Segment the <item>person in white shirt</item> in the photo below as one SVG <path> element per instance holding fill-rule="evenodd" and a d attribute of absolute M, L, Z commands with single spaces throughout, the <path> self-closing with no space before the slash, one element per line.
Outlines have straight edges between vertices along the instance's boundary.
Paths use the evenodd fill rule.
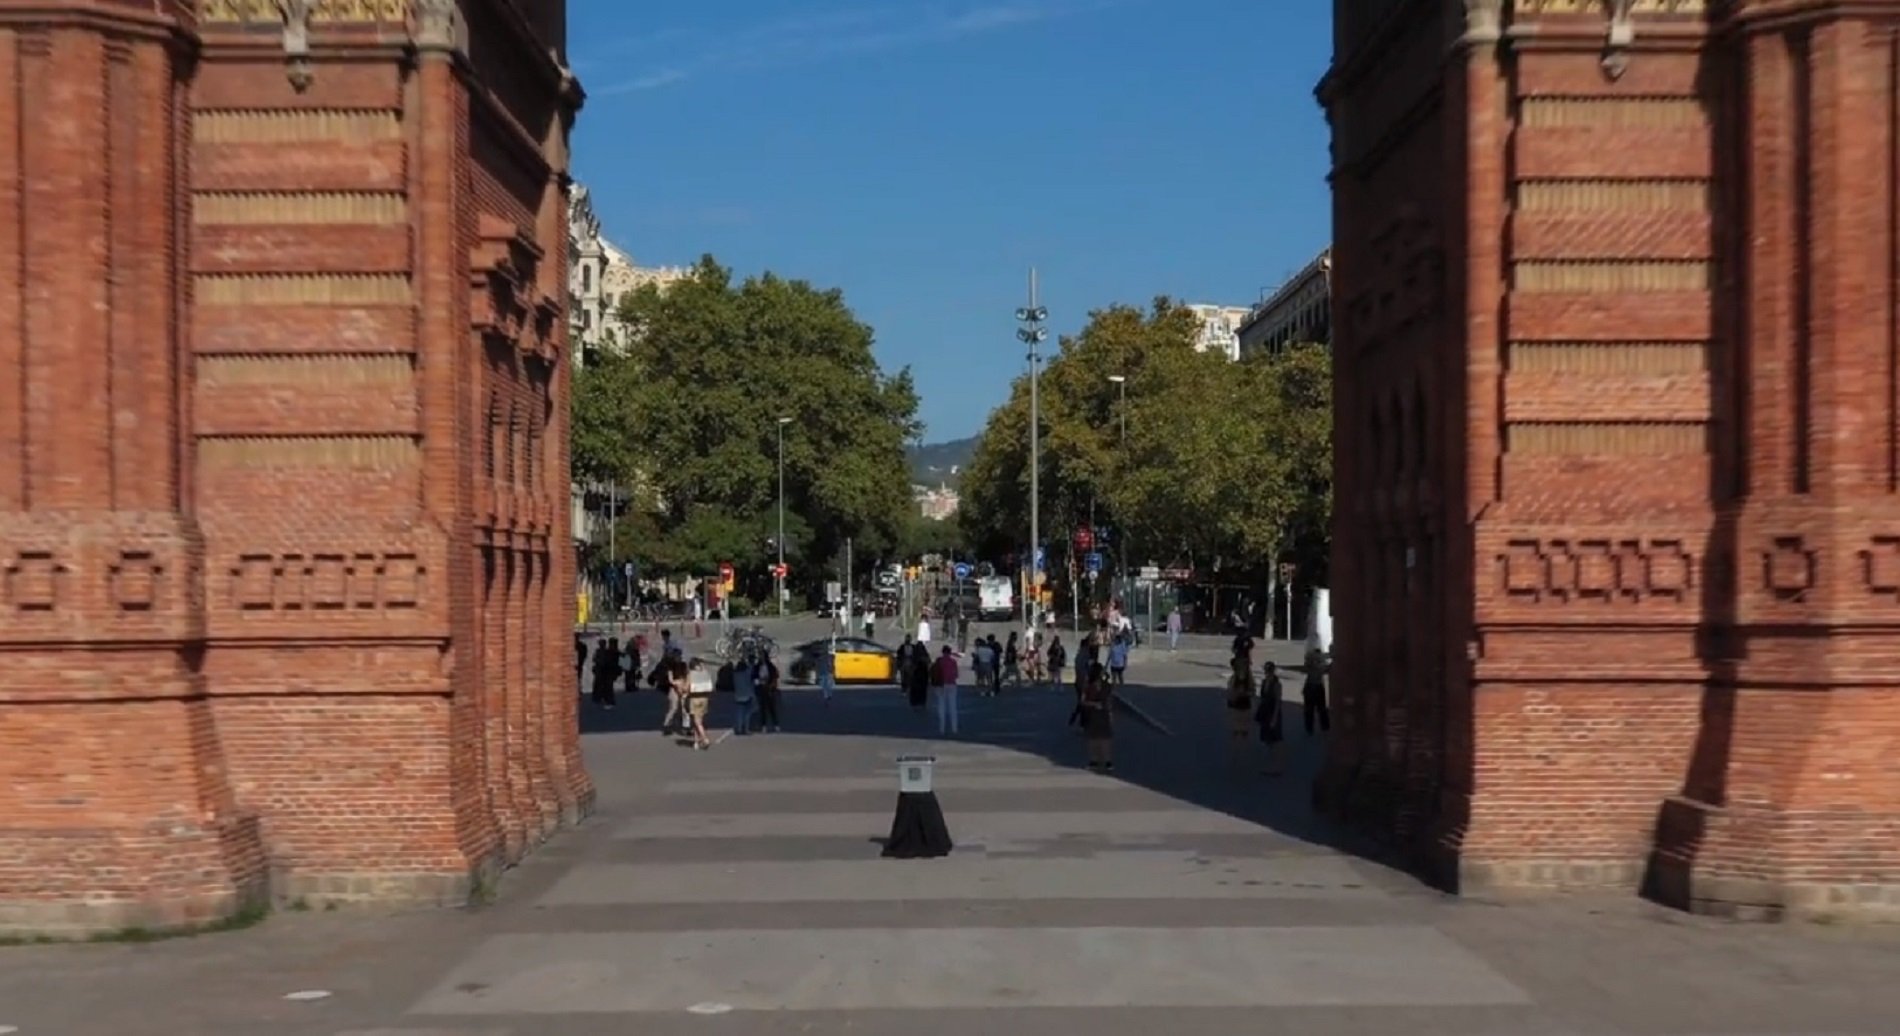
<path fill-rule="evenodd" d="M 916 639 L 918 643 L 927 647 L 931 641 L 931 625 L 929 619 L 927 616 L 920 618 L 917 626 Z"/>

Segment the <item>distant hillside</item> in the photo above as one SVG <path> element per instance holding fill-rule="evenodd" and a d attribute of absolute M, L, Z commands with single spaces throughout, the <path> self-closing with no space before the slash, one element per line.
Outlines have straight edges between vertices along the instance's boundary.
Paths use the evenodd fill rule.
<path fill-rule="evenodd" d="M 915 446 L 909 450 L 909 461 L 913 481 L 918 484 L 935 485 L 942 483 L 956 484 L 961 469 L 968 464 L 978 442 L 977 436 L 945 442 Z"/>

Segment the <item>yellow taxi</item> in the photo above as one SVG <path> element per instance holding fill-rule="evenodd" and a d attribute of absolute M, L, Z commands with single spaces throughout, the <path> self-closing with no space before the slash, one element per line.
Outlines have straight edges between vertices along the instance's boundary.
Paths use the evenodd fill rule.
<path fill-rule="evenodd" d="M 800 645 L 794 649 L 789 669 L 789 678 L 798 683 L 816 683 L 818 676 L 818 664 L 822 654 L 833 653 L 834 677 L 837 683 L 895 683 L 895 654 L 893 650 L 868 639 L 849 637 L 827 637 Z"/>

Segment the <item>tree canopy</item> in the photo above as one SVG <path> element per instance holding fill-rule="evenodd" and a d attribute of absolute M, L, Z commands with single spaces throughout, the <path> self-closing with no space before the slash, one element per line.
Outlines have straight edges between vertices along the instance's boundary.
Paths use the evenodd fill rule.
<path fill-rule="evenodd" d="M 1272 357 L 1256 355 L 1238 362 L 1192 347 L 1199 326 L 1193 312 L 1163 297 L 1145 311 L 1124 305 L 1093 312 L 1082 333 L 1062 340 L 1040 380 L 1042 529 L 1052 555 L 1061 557 L 1073 530 L 1090 524 L 1115 530 L 1110 550 L 1126 550 L 1131 566 L 1147 562 L 1252 569 L 1294 549 L 1295 541 L 1319 535 L 1321 555 L 1330 514 L 1331 435 L 1329 354 L 1319 346 L 1299 346 Z M 1027 539 L 1029 388 L 1026 375 L 1018 379 L 1007 402 L 993 412 L 964 477 L 960 519 L 970 543 L 992 556 L 1016 552 Z"/>
<path fill-rule="evenodd" d="M 632 339 L 620 353 L 607 351 L 575 377 L 573 451 L 576 475 L 634 487 L 619 552 L 659 572 L 704 572 L 723 560 L 754 569 L 776 558 L 779 442 L 783 436 L 787 557 L 797 573 L 829 562 L 852 536 L 862 557 L 890 550 L 908 534 L 911 505 L 905 446 L 917 436 L 917 398 L 908 369 L 887 376 L 874 360 L 872 329 L 854 316 L 840 293 L 766 273 L 735 284 L 731 272 L 706 256 L 689 277 L 665 288 L 646 286 L 621 298 L 618 312 Z"/>

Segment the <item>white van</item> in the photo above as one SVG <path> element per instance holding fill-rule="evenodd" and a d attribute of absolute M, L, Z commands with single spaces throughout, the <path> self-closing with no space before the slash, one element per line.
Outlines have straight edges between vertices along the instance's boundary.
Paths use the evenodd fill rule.
<path fill-rule="evenodd" d="M 1006 576 L 989 576 L 981 578 L 978 582 L 979 600 L 978 605 L 980 618 L 986 621 L 995 621 L 1010 618 L 1015 612 L 1014 580 Z"/>
<path fill-rule="evenodd" d="M 1333 619 L 1330 604 L 1329 589 L 1317 588 L 1313 592 L 1310 608 L 1308 627 L 1309 633 L 1306 643 L 1308 650 L 1316 649 L 1324 653 L 1331 654 L 1333 639 Z"/>

